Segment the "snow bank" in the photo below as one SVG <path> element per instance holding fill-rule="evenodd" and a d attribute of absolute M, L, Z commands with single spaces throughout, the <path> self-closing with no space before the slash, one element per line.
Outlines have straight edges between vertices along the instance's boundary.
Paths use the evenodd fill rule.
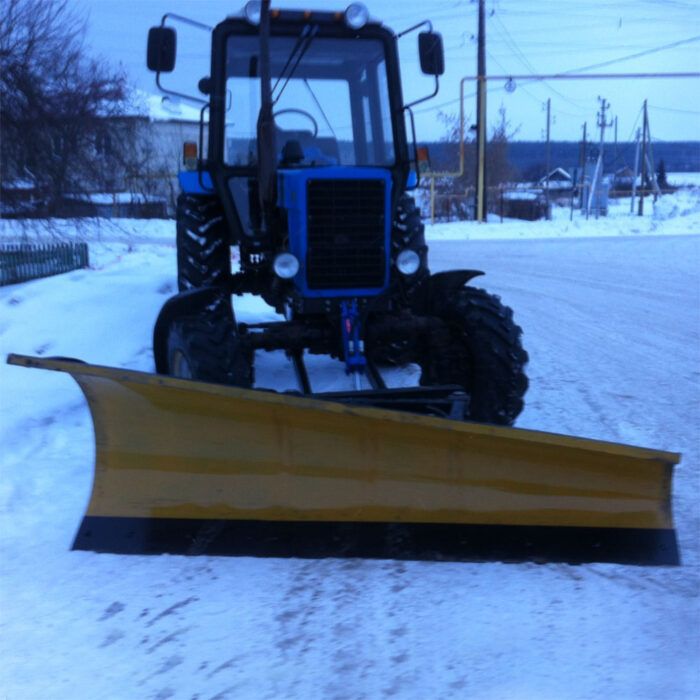
<path fill-rule="evenodd" d="M 667 174 L 667 180 L 670 185 L 678 187 L 700 187 L 700 172 L 672 172 Z"/>

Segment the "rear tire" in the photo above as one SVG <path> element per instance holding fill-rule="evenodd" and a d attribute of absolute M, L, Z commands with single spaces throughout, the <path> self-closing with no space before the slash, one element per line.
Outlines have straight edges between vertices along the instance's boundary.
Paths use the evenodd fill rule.
<path fill-rule="evenodd" d="M 524 406 L 523 397 L 529 384 L 524 370 L 529 358 L 521 343 L 522 329 L 514 323 L 512 310 L 500 302 L 500 298 L 481 289 L 463 287 L 452 298 L 435 300 L 434 314 L 446 322 L 442 331 L 431 336 L 424 350 L 421 362 L 421 385 L 457 384 L 463 386 L 470 399 L 465 409 L 464 419 L 506 426 L 512 425 Z"/>
<path fill-rule="evenodd" d="M 223 285 L 230 274 L 230 249 L 225 221 L 219 200 L 215 196 L 207 195 L 181 194 L 178 198 L 176 228 L 178 287 L 180 291 L 207 286 Z"/>
<path fill-rule="evenodd" d="M 240 386 L 248 388 L 252 386 L 254 377 L 253 366 L 253 352 L 242 345 L 240 337 L 237 333 L 233 313 L 229 303 L 224 297 L 220 297 L 209 309 L 195 316 L 186 316 L 173 322 L 169 331 L 167 343 L 168 373 L 172 376 L 200 381 Z"/>

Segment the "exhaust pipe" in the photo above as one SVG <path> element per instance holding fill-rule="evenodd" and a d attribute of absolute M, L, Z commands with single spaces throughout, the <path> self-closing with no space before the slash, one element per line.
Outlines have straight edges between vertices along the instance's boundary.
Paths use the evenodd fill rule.
<path fill-rule="evenodd" d="M 269 41 L 270 37 L 270 0 L 262 0 L 260 24 L 260 58 L 261 106 L 257 123 L 258 177 L 258 190 L 264 231 L 269 232 L 276 199 L 276 139 L 272 97 Z"/>

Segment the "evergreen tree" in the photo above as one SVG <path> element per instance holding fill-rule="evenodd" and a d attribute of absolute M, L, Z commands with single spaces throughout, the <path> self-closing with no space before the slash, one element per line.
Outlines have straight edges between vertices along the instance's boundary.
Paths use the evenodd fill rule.
<path fill-rule="evenodd" d="M 663 159 L 661 159 L 658 165 L 657 170 L 657 182 L 660 189 L 663 190 L 668 189 L 669 185 L 667 179 L 666 168 L 665 163 Z"/>

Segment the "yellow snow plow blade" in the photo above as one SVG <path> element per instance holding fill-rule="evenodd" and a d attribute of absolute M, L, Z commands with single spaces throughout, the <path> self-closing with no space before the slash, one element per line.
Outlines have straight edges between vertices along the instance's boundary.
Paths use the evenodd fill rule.
<path fill-rule="evenodd" d="M 319 556 L 580 561 L 616 561 L 645 564 L 678 564 L 678 554 L 671 512 L 671 481 L 678 454 L 531 431 L 468 423 L 387 410 L 344 405 L 312 398 L 209 384 L 75 362 L 10 355 L 10 364 L 69 372 L 82 388 L 93 416 L 96 445 L 95 479 L 88 509 L 73 547 L 101 551 Z"/>

